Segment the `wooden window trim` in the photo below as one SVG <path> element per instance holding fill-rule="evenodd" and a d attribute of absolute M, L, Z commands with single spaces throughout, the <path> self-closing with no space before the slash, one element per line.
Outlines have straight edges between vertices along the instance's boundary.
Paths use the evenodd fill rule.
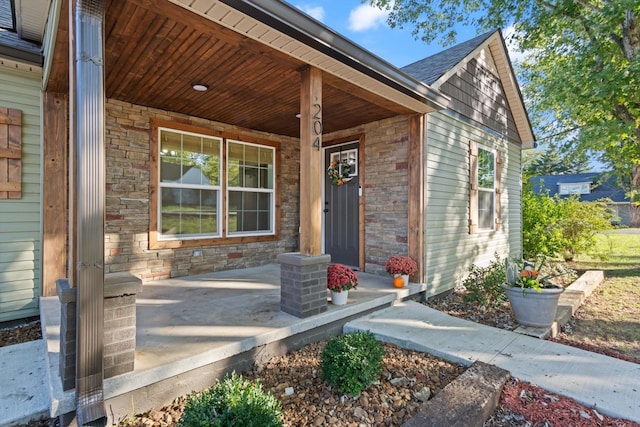
<path fill-rule="evenodd" d="M 495 228 L 496 230 L 501 226 L 502 222 L 502 217 L 501 219 L 502 211 L 502 180 L 503 158 L 502 152 L 499 150 L 495 150 L 495 176 L 494 180 L 495 190 L 494 214 Z"/>
<path fill-rule="evenodd" d="M 469 197 L 469 218 L 468 220 L 469 234 L 476 234 L 478 227 L 478 152 L 478 147 L 476 141 L 469 141 Z"/>
<path fill-rule="evenodd" d="M 22 111 L 17 109 L 7 108 L 0 108 L 0 199 L 22 199 Z"/>
<path fill-rule="evenodd" d="M 262 242 L 278 241 L 280 237 L 280 162 L 280 146 L 278 142 L 264 140 L 253 136 L 230 132 L 219 131 L 174 121 L 151 119 L 150 170 L 149 230 L 149 249 L 171 249 Z M 223 138 L 223 156 L 221 168 L 223 176 L 221 177 L 222 197 L 222 233 L 220 237 L 211 238 L 183 239 L 169 240 L 159 239 L 160 233 L 158 229 L 159 178 L 158 163 L 158 128 L 166 128 L 172 130 L 188 132 Z M 238 236 L 228 237 L 226 227 L 227 219 L 226 196 L 227 189 L 226 176 L 227 159 L 226 150 L 227 140 L 233 140 L 271 147 L 275 149 L 274 159 L 275 163 L 275 208 L 274 212 L 275 224 L 274 234 L 253 236 Z"/>
<path fill-rule="evenodd" d="M 470 188 L 469 199 L 469 217 L 468 221 L 469 227 L 468 234 L 474 234 L 480 232 L 486 232 L 495 231 L 502 225 L 502 203 L 501 199 L 502 193 L 502 178 L 503 158 L 502 151 L 495 149 L 491 149 L 487 147 L 482 147 L 482 149 L 493 153 L 494 157 L 494 187 L 493 191 L 494 195 L 494 224 L 493 228 L 479 229 L 479 209 L 478 200 L 479 196 L 478 175 L 478 157 L 479 145 L 474 141 L 469 141 L 469 184 Z"/>

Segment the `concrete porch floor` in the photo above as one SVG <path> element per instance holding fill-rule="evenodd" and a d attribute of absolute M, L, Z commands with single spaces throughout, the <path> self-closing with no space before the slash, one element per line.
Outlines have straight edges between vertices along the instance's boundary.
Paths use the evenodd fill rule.
<path fill-rule="evenodd" d="M 280 264 L 270 264 L 265 266 L 148 282 L 137 296 L 137 322 L 135 368 L 133 372 L 106 379 L 104 383 L 105 399 L 110 418 L 116 419 L 169 403 L 177 396 L 206 387 L 214 382 L 216 378 L 233 369 L 240 370 L 251 366 L 253 360 L 264 361 L 270 357 L 341 332 L 343 324 L 353 318 L 392 305 L 396 302 L 426 291 L 426 285 L 413 283 L 401 289 L 394 288 L 390 277 L 357 272 L 361 283 L 357 290 L 349 292 L 348 305 L 335 306 L 330 303 L 325 313 L 301 319 L 280 311 Z M 51 398 L 51 417 L 74 411 L 74 390 L 63 392 L 59 371 L 60 304 L 56 296 L 41 299 L 41 319 L 47 342 L 47 369 Z"/>

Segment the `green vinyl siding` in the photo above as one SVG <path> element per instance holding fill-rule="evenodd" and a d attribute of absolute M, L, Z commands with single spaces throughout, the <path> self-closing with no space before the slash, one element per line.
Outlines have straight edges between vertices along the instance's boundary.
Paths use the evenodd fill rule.
<path fill-rule="evenodd" d="M 22 110 L 22 199 L 0 199 L 0 322 L 38 315 L 38 300 L 41 295 L 41 127 L 41 72 L 27 72 L 0 66 L 0 106 Z"/>
<path fill-rule="evenodd" d="M 491 132 L 487 132 L 442 112 L 427 114 L 427 143 L 425 165 L 426 195 L 425 236 L 425 256 L 427 264 L 427 282 L 431 296 L 450 290 L 463 278 L 472 263 L 486 265 L 498 253 L 502 256 L 516 256 L 521 253 L 520 176 L 520 144 L 510 143 Z M 502 152 L 502 223 L 494 230 L 482 230 L 469 235 L 469 140 L 486 147 Z"/>

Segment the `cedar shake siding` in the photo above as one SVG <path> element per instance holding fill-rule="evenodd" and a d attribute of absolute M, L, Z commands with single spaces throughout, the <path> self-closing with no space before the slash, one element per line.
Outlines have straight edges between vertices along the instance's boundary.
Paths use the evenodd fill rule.
<path fill-rule="evenodd" d="M 440 87 L 441 91 L 452 98 L 450 109 L 487 127 L 516 142 L 521 142 L 510 107 L 505 96 L 504 89 L 499 78 L 486 67 L 480 64 L 476 59 L 472 59 Z"/>

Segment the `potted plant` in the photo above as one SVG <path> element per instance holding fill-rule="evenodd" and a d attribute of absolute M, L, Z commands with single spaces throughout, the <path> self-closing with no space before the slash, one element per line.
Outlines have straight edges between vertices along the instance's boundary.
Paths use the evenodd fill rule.
<path fill-rule="evenodd" d="M 340 264 L 330 264 L 327 269 L 327 288 L 331 291 L 332 303 L 335 305 L 343 305 L 347 303 L 348 295 L 348 291 L 352 289 L 356 289 L 359 283 L 358 278 L 354 270 L 347 266 Z"/>
<path fill-rule="evenodd" d="M 545 257 L 539 257 L 538 265 L 534 262 L 522 261 L 524 262 L 505 261 L 507 283 L 502 284 L 508 298 L 516 320 L 520 325 L 536 327 L 550 327 L 554 323 L 559 299 L 564 288 L 552 282 L 551 279 L 567 273 L 542 275 L 541 271 L 544 267 Z"/>
<path fill-rule="evenodd" d="M 411 257 L 407 256 L 392 256 L 386 261 L 385 268 L 388 273 L 394 276 L 394 278 L 398 277 L 402 277 L 403 281 L 402 286 L 396 285 L 396 281 L 394 280 L 394 286 L 401 287 L 409 283 L 409 276 L 417 271 L 417 263 Z"/>

